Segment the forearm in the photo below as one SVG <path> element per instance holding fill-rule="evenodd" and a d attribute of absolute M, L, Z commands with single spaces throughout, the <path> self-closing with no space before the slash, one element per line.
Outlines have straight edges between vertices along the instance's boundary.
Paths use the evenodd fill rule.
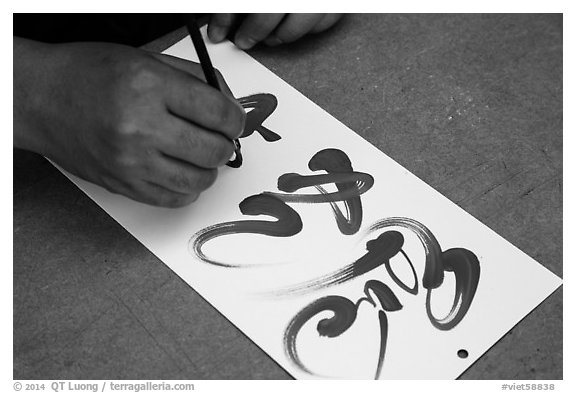
<path fill-rule="evenodd" d="M 46 141 L 45 122 L 49 109 L 50 91 L 57 77 L 54 73 L 54 56 L 52 55 L 55 45 L 51 45 L 14 37 L 13 72 L 13 147 L 34 151 L 41 154 L 45 154 Z"/>

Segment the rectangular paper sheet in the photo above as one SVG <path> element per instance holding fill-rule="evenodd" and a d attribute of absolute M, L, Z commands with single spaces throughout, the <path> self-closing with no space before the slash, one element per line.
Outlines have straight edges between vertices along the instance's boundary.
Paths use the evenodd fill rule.
<path fill-rule="evenodd" d="M 138 203 L 65 173 L 71 180 L 146 247 L 197 291 L 295 378 L 455 379 L 509 330 L 561 284 L 560 279 L 360 137 L 249 56 L 228 42 L 216 45 L 207 42 L 213 64 L 223 73 L 236 98 L 261 93 L 273 94 L 278 106 L 262 124 L 282 138 L 269 143 L 257 132 L 241 140 L 245 162 L 240 169 L 225 167 L 220 170 L 217 182 L 192 205 L 177 209 L 157 208 Z M 279 193 L 278 178 L 290 172 L 306 176 L 326 173 L 312 170 L 307 166 L 313 155 L 325 149 L 339 149 L 349 157 L 354 171 L 372 175 L 374 185 L 360 196 L 363 214 L 360 230 L 347 236 L 339 230 L 329 203 L 287 203 L 300 217 L 303 229 L 293 236 L 279 237 L 243 233 L 220 236 L 206 242 L 201 250 L 208 259 L 240 267 L 218 266 L 201 260 L 194 252 L 191 240 L 196 233 L 215 224 L 243 220 L 274 221 L 272 217 L 243 215 L 238 206 L 246 198 L 266 191 Z M 371 224 L 391 217 L 403 217 L 422 224 L 433 234 L 443 252 L 450 249 L 467 249 L 477 257 L 480 273 L 476 291 L 466 315 L 451 330 L 433 326 L 426 309 L 428 290 L 422 286 L 426 259 L 424 246 L 414 231 L 405 226 L 389 226 L 370 232 Z M 396 282 L 383 264 L 348 281 L 316 287 L 299 285 L 342 269 L 365 255 L 368 241 L 390 231 L 403 236 L 402 250 L 413 264 L 417 279 L 418 291 L 415 295 L 400 286 L 413 287 L 414 279 L 405 257 L 397 250 L 390 259 L 390 269 L 397 277 Z M 431 291 L 430 309 L 437 320 L 450 313 L 455 293 L 455 273 L 445 271 L 443 285 Z M 386 284 L 403 307 L 399 310 L 379 302 L 374 290 L 364 290 L 368 281 Z M 326 329 L 337 329 L 351 313 L 357 315 L 345 331 L 332 337 L 320 335 L 317 329 L 318 321 L 336 316 L 331 322 L 323 322 Z M 186 38 L 167 50 L 167 54 L 197 61 L 190 39 Z M 299 313 L 313 304 L 331 303 L 325 299 L 334 299 L 345 311 L 322 311 L 308 318 Z M 293 340 L 285 341 L 286 332 L 297 314 L 302 326 Z M 321 195 L 315 187 L 305 187 L 293 193 Z M 324 184 L 325 192 L 336 192 L 334 185 Z M 468 357 L 457 356 L 460 350 L 466 350 Z M 346 208 L 338 201 L 337 206 L 346 214 Z"/>

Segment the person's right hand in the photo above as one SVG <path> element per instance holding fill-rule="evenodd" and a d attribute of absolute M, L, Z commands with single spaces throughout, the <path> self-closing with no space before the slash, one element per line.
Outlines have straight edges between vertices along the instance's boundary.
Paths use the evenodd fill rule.
<path fill-rule="evenodd" d="M 226 91 L 226 95 L 206 84 L 199 64 L 164 55 L 150 53 L 122 45 L 93 43 L 47 45 L 14 38 L 14 146 L 41 153 L 72 173 L 114 192 L 148 204 L 171 207 L 183 206 L 192 202 L 215 181 L 218 167 L 224 165 L 234 153 L 233 141 L 243 132 L 245 112 L 235 100 L 221 77 L 220 84 Z"/>

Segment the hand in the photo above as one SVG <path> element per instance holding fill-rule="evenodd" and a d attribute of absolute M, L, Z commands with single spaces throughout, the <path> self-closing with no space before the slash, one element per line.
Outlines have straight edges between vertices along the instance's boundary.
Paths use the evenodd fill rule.
<path fill-rule="evenodd" d="M 204 83 L 200 65 L 176 58 L 113 44 L 91 43 L 48 45 L 15 38 L 14 53 L 14 145 L 43 154 L 74 174 L 114 192 L 148 204 L 171 207 L 183 206 L 192 202 L 215 181 L 218 167 L 224 165 L 234 153 L 233 140 L 243 132 L 245 114 L 220 76 L 220 85 L 226 90 L 224 94 Z"/>
<path fill-rule="evenodd" d="M 246 50 L 261 42 L 270 46 L 293 42 L 307 34 L 321 32 L 331 27 L 341 18 L 343 14 L 212 14 L 208 27 L 208 36 L 214 42 L 222 42 L 229 34 L 233 34 L 233 42 L 240 48 Z"/>

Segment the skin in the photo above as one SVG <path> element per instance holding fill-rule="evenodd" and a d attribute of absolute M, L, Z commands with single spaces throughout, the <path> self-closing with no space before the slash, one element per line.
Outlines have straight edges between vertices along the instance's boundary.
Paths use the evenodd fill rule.
<path fill-rule="evenodd" d="M 226 164 L 235 151 L 232 140 L 242 133 L 246 116 L 220 75 L 220 84 L 225 90 L 224 94 L 206 84 L 199 64 L 116 44 L 92 43 L 49 45 L 14 37 L 14 146 L 44 155 L 79 177 L 141 202 L 158 206 L 177 207 L 191 203 L 216 180 L 218 167 Z"/>
<path fill-rule="evenodd" d="M 222 93 L 206 84 L 199 64 L 126 46 L 107 43 L 46 44 L 14 37 L 14 132 L 14 147 L 36 152 L 47 157 L 68 171 L 82 178 L 140 202 L 165 207 L 180 207 L 191 203 L 216 180 L 218 167 L 224 166 L 233 155 L 234 147 L 232 141 L 242 134 L 246 117 L 244 110 L 236 101 L 219 72 Z M 259 42 L 274 45 L 295 40 L 306 34 L 320 32 L 332 26 L 341 16 L 334 14 L 214 14 L 207 32 L 213 41 L 219 42 L 229 34 L 235 34 L 235 43 L 245 50 Z"/>
<path fill-rule="evenodd" d="M 208 36 L 215 43 L 220 42 L 229 36 L 232 41 L 240 48 L 246 50 L 251 48 L 260 43 L 270 46 L 274 46 L 295 41 L 308 34 L 319 33 L 331 27 L 341 18 L 343 14 L 213 14 L 208 25 Z"/>

